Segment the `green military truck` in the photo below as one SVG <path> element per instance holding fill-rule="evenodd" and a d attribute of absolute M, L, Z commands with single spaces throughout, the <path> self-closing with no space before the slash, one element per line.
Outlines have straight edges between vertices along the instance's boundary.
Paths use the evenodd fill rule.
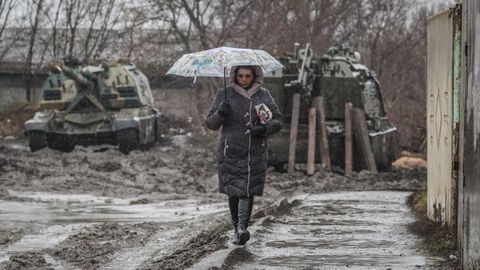
<path fill-rule="evenodd" d="M 291 118 L 292 112 L 292 100 L 294 93 L 299 93 L 301 97 L 296 152 L 296 163 L 307 163 L 308 135 L 308 124 L 309 108 L 313 106 L 312 102 L 315 96 L 322 96 L 325 104 L 326 125 L 328 133 L 331 164 L 340 168 L 344 168 L 344 139 L 345 103 L 351 102 L 354 108 L 362 109 L 366 116 L 369 136 L 375 158 L 375 162 L 379 170 L 389 170 L 396 153 L 396 128 L 387 120 L 379 83 L 374 72 L 369 70 L 366 66 L 359 63 L 359 55 L 346 46 L 331 47 L 326 54 L 319 58 L 314 56 L 312 49 L 308 46 L 304 49 L 298 50 L 296 45 L 296 52 L 279 60 L 286 67 L 282 70 L 266 74 L 265 85 L 271 92 L 284 116 L 285 128 L 278 134 L 272 137 L 269 143 L 269 164 L 279 168 L 288 163 L 288 150 Z M 353 158 L 355 171 L 365 168 L 358 146 L 354 140 L 354 153 Z M 321 153 L 316 150 L 316 158 L 318 164 L 321 159 Z M 322 141 L 318 137 L 316 141 Z"/>
<path fill-rule="evenodd" d="M 73 60 L 67 61 L 55 60 L 49 63 L 50 74 L 42 87 L 42 100 L 40 104 L 40 109 L 33 118 L 25 122 L 25 131 L 29 141 L 29 145 L 32 152 L 47 147 L 68 152 L 73 150 L 76 144 L 87 145 L 108 143 L 118 145 L 121 152 L 128 153 L 132 150 L 151 145 L 162 135 L 162 115 L 153 105 L 153 99 L 148 80 L 144 74 L 133 64 L 121 64 L 114 60 L 99 61 L 92 63 L 83 63 Z"/>

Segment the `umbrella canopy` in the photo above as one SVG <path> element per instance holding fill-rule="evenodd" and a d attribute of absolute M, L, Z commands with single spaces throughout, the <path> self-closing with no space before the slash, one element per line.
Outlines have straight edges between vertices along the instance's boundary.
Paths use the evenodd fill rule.
<path fill-rule="evenodd" d="M 220 47 L 212 49 L 183 55 L 168 71 L 166 74 L 170 74 L 187 77 L 195 77 L 199 76 L 212 77 L 224 77 L 228 70 L 229 73 L 231 67 L 236 66 L 260 66 L 265 74 L 283 67 L 283 65 L 272 56 L 263 50 L 258 50 L 237 48 L 225 47 Z"/>

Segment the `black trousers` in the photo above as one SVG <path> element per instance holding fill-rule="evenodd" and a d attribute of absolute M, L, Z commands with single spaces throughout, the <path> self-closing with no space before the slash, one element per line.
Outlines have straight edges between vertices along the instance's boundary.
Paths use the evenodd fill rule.
<path fill-rule="evenodd" d="M 252 213 L 254 198 L 253 196 L 249 197 L 244 197 L 228 196 L 229 203 L 229 207 L 231 215 L 232 222 L 233 228 L 234 226 L 235 231 L 240 230 L 246 230 L 248 227 L 250 219 Z"/>

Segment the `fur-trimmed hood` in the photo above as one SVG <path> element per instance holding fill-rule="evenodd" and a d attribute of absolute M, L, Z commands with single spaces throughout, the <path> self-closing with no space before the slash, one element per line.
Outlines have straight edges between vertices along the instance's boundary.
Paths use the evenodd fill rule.
<path fill-rule="evenodd" d="M 246 90 L 240 86 L 235 83 L 235 72 L 238 68 L 239 67 L 235 66 L 231 68 L 229 76 L 229 84 L 228 86 L 232 87 L 234 90 L 243 96 L 249 98 L 252 96 L 260 89 L 264 82 L 264 76 L 262 68 L 259 66 L 254 66 L 255 70 L 254 69 L 255 75 L 255 80 L 252 85 L 250 89 Z"/>

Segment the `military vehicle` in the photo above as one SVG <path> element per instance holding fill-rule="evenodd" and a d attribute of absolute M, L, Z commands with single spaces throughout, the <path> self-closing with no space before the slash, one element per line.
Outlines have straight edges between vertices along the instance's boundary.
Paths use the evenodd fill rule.
<path fill-rule="evenodd" d="M 314 56 L 312 49 L 307 45 L 305 49 L 298 50 L 298 44 L 294 53 L 279 59 L 286 68 L 265 75 L 265 86 L 270 90 L 280 109 L 284 115 L 285 127 L 280 133 L 273 136 L 269 142 L 269 163 L 274 166 L 281 167 L 288 162 L 288 152 L 285 147 L 289 145 L 289 139 L 293 93 L 300 93 L 301 97 L 299 123 L 296 150 L 296 163 L 307 163 L 308 133 L 308 112 L 314 97 L 322 96 L 324 100 L 331 164 L 340 168 L 344 168 L 344 129 L 345 103 L 351 102 L 354 108 L 360 108 L 366 113 L 367 125 L 377 167 L 380 170 L 389 170 L 396 153 L 396 129 L 387 119 L 380 90 L 380 85 L 374 72 L 369 70 L 366 66 L 359 63 L 360 55 L 346 46 L 331 47 L 326 54 L 319 58 Z M 354 143 L 354 170 L 360 170 L 365 167 L 358 146 Z M 321 153 L 316 150 L 316 160 L 318 164 L 321 159 Z M 318 137 L 316 142 L 322 142 Z"/>
<path fill-rule="evenodd" d="M 42 88 L 42 100 L 40 104 L 40 109 L 33 118 L 25 122 L 25 132 L 28 137 L 30 149 L 33 152 L 45 147 L 68 152 L 72 151 L 76 144 L 87 145 L 108 143 L 119 146 L 120 151 L 127 154 L 132 150 L 151 145 L 161 136 L 162 128 L 162 115 L 153 105 L 153 99 L 148 80 L 144 74 L 133 64 L 121 64 L 113 60 L 98 61 L 93 63 L 87 63 L 76 60 L 54 60 L 49 63 L 50 73 Z"/>

